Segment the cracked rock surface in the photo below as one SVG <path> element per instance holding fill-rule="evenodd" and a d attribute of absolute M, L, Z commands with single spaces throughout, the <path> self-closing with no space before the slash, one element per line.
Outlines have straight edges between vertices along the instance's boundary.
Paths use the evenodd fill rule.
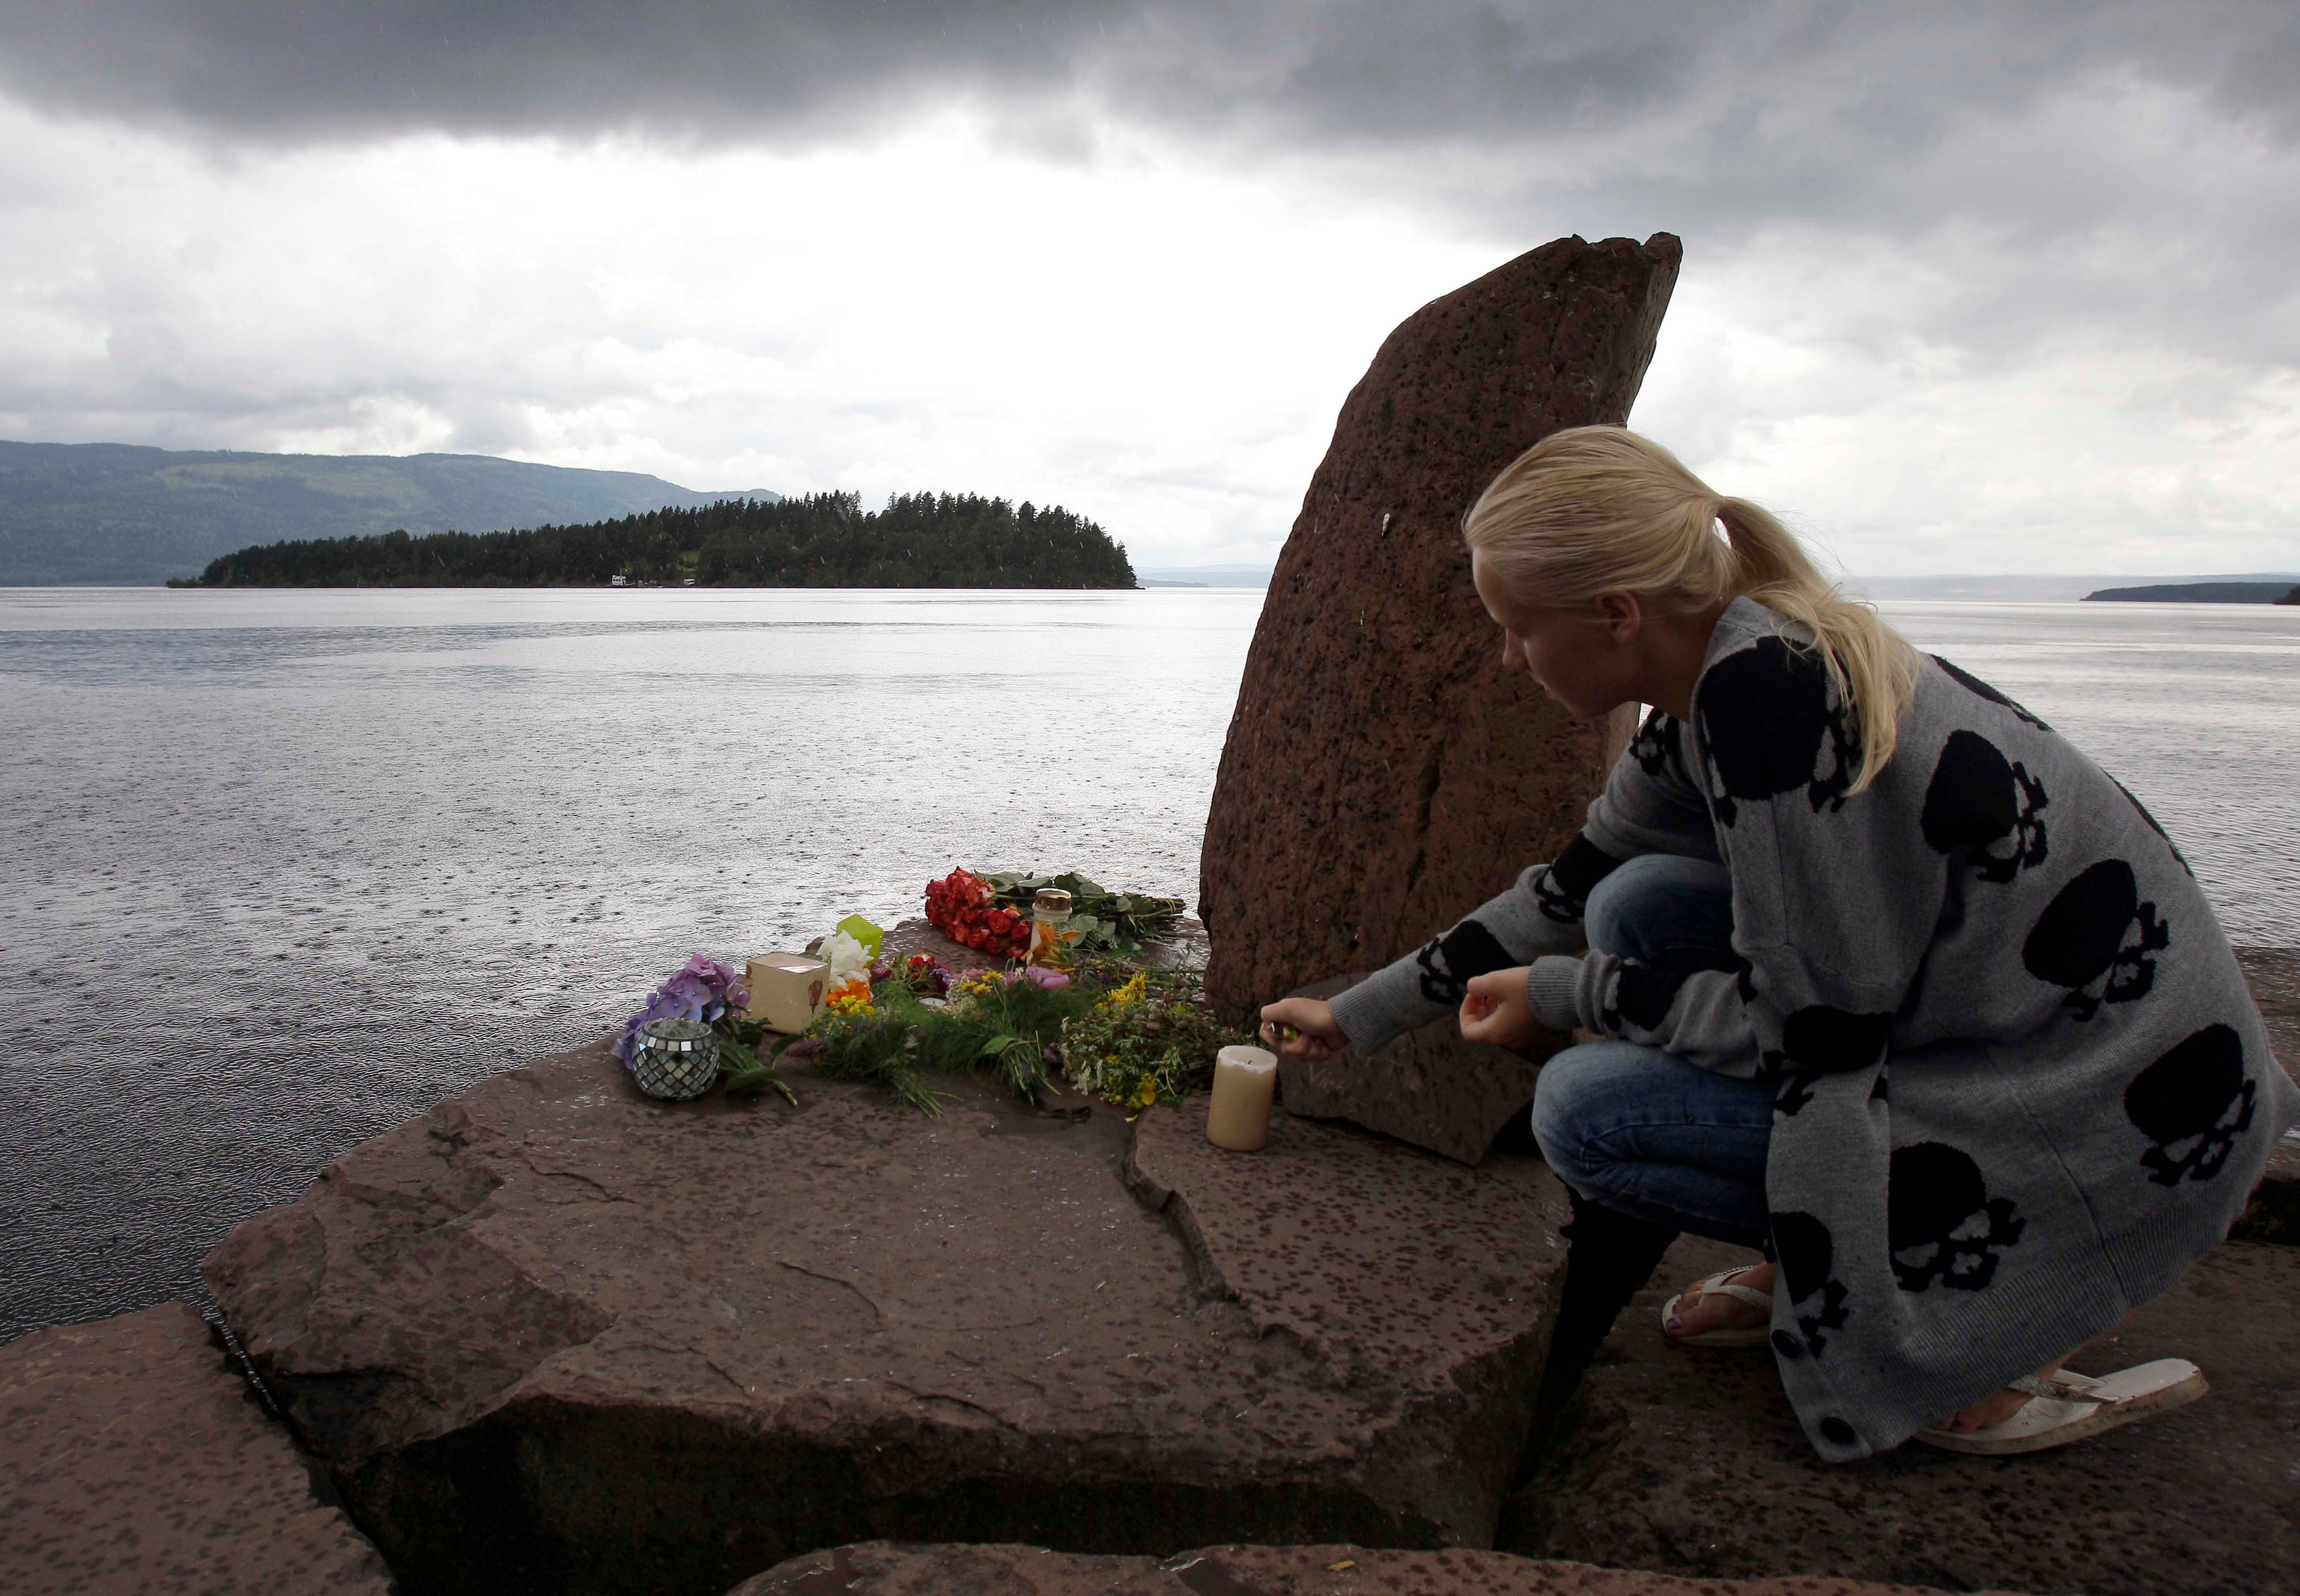
<path fill-rule="evenodd" d="M 37 1331 L 0 1348 L 0 1589 L 12 1592 L 173 1593 L 346 1592 L 385 1596 L 390 1584 L 381 1559 L 339 1511 L 314 1496 L 312 1478 L 284 1431 L 254 1403 L 249 1385 L 188 1304 L 173 1303 L 112 1319 Z"/>
<path fill-rule="evenodd" d="M 333 1164 L 302 1200 L 241 1225 L 207 1260 L 204 1273 L 259 1369 L 412 1596 L 439 1591 L 710 1592 L 804 1550 L 866 1539 L 1028 1541 L 1087 1551 L 1154 1552 L 1234 1537 L 1434 1546 L 1486 1542 L 1527 1422 L 1561 1265 L 1556 1190 L 1538 1167 L 1503 1158 L 1475 1172 L 1347 1128 L 1285 1123 L 1265 1154 L 1218 1156 L 1181 1116 L 1155 1110 L 1135 1127 L 1100 1108 L 1035 1112 L 982 1085 L 940 1080 L 952 1100 L 936 1119 L 794 1068 L 800 1102 L 658 1104 L 638 1095 L 604 1045 L 555 1056 L 495 1078 Z"/>
<path fill-rule="evenodd" d="M 1563 1434 L 1529 1488 L 1508 1504 L 1500 1544 L 1529 1556 L 1567 1558 L 1705 1578 L 1807 1574 L 1974 1590 L 1983 1586 L 2062 1596 L 2219 1596 L 2290 1588 L 2300 1562 L 2300 1248 L 2229 1242 L 2204 1258 L 2168 1294 L 2144 1307 L 2118 1337 L 2077 1356 L 2071 1367 L 2095 1375 L 2167 1356 L 2196 1361 L 2213 1387 L 2200 1401 L 2055 1450 L 2010 1458 L 1961 1456 L 1914 1443 L 1851 1466 L 1821 1463 L 1796 1425 L 1768 1349 L 1695 1349 L 1665 1344 L 1657 1325 L 1660 1303 L 1688 1282 L 1754 1255 L 1688 1237 L 1672 1248 L 1652 1284 L 1625 1309 L 1577 1395 Z"/>
<path fill-rule="evenodd" d="M 1887 1596 L 1888 1587 L 1829 1578 L 1768 1579 L 1751 1582 L 1700 1581 L 1567 1562 L 1537 1561 L 1482 1550 L 1401 1551 L 1346 1545 L 1206 1547 L 1161 1559 L 1064 1555 L 1026 1545 L 896 1547 L 876 1542 L 802 1556 L 740 1585 L 729 1596 Z"/>

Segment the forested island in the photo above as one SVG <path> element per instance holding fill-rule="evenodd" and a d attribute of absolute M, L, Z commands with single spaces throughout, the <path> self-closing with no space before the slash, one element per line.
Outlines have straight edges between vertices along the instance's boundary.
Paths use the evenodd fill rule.
<path fill-rule="evenodd" d="M 2086 602 L 2141 602 L 2288 604 L 2300 603 L 2300 589 L 2283 580 L 2266 581 L 2223 580 L 2104 588 L 2086 594 Z"/>
<path fill-rule="evenodd" d="M 214 560 L 196 581 L 171 585 L 212 586 L 537 586 L 689 584 L 700 586 L 1133 588 L 1138 583 L 1125 552 L 1099 525 L 1068 510 L 968 495 L 925 494 L 891 496 L 882 509 L 865 511 L 857 494 L 825 493 L 777 502 L 738 500 L 696 507 L 658 510 L 595 523 L 482 533 L 410 533 L 278 543 L 249 547 Z"/>

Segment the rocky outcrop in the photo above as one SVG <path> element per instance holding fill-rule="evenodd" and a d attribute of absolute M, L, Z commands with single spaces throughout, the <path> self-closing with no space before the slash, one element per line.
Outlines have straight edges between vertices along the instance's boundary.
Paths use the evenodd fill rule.
<path fill-rule="evenodd" d="M 1312 1546 L 1207 1546 L 1160 1559 L 1062 1555 L 1029 1545 L 898 1546 L 878 1542 L 803 1556 L 745 1583 L 729 1596 L 950 1596 L 960 1592 L 1006 1596 L 1883 1596 L 1901 1589 L 1828 1578 L 1734 1582 L 1698 1581 L 1565 1562 L 1543 1562 L 1479 1550 L 1399 1551 L 1340 1544 Z"/>
<path fill-rule="evenodd" d="M 2238 948 L 2238 958 L 2266 1024 L 2276 1056 L 2288 1075 L 2300 1081 L 2300 951 L 2286 948 Z M 2272 1153 L 2263 1176 L 2231 1233 L 2234 1239 L 2300 1245 L 2300 1128 L 2288 1133 Z"/>
<path fill-rule="evenodd" d="M 1346 403 L 1270 585 L 1223 753 L 1202 858 L 1201 911 L 1213 943 L 1208 993 L 1234 1022 L 1276 996 L 1343 972 L 1372 968 L 1410 950 L 1571 839 L 1627 727 L 1579 722 L 1499 662 L 1499 640 L 1473 592 L 1457 524 L 1476 495 L 1501 467 L 1546 434 L 1571 425 L 1625 420 L 1651 354 L 1680 259 L 1678 240 L 1663 233 L 1648 241 L 1563 239 L 1539 248 L 1421 309 L 1390 335 Z M 1411 1137 L 1369 1102 L 1364 1124 Z"/>
<path fill-rule="evenodd" d="M 339 1510 L 315 1498 L 311 1477 L 284 1431 L 256 1406 L 248 1385 L 188 1304 L 176 1303 L 100 1322 L 41 1330 L 0 1347 L 0 1591 L 138 1596 L 158 1592 L 244 1596 L 262 1592 L 388 1592 L 390 1582 L 380 1559 Z"/>
<path fill-rule="evenodd" d="M 2292 1380 L 2300 1312 L 2300 1249 L 2229 1243 L 2206 1257 L 2113 1339 L 2079 1356 L 2072 1367 L 2094 1374 L 2162 1357 L 2186 1357 L 2202 1367 L 2213 1388 L 2201 1401 L 2065 1448 L 2009 1459 L 1962 1457 L 1915 1444 L 1850 1466 L 1820 1462 L 1795 1422 L 1768 1349 L 1724 1351 L 1666 1345 L 1656 1326 L 1659 1303 L 1685 1282 L 1752 1255 L 1688 1239 L 1673 1249 L 1654 1283 L 1626 1311 L 1585 1379 L 1562 1434 L 1531 1485 L 1505 1511 L 1500 1544 L 1529 1556 L 1567 1558 L 1705 1579 L 1812 1575 L 2088 1596 L 2171 1596 L 2287 1589 L 2300 1559 L 2294 1478 L 2300 1459 L 2300 1397 Z"/>
<path fill-rule="evenodd" d="M 801 1102 L 660 1104 L 638 1096 L 602 1047 L 518 1068 L 347 1154 L 298 1201 L 243 1224 L 207 1261 L 204 1272 L 259 1370 L 410 1592 L 716 1591 L 801 1550 L 870 1538 L 1026 1541 L 1084 1551 L 1140 1552 L 1244 1537 L 1421 1546 L 1485 1542 L 1524 1433 L 1560 1268 L 1555 1187 L 1536 1164 L 1498 1158 L 1475 1172 L 1348 1128 L 1284 1120 L 1261 1155 L 1214 1155 L 1191 1112 L 1155 1110 L 1135 1124 L 1093 1104 L 1035 1112 L 988 1086 L 939 1081 L 952 1099 L 935 1119 L 791 1069 Z"/>

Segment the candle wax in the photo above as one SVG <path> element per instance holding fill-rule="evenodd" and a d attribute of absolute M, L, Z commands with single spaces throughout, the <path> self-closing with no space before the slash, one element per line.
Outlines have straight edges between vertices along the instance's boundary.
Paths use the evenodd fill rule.
<path fill-rule="evenodd" d="M 1266 1142 L 1278 1071 L 1276 1055 L 1258 1047 L 1235 1045 L 1223 1048 L 1218 1053 L 1207 1126 L 1207 1136 L 1214 1144 L 1232 1151 L 1249 1151 L 1260 1150 Z"/>

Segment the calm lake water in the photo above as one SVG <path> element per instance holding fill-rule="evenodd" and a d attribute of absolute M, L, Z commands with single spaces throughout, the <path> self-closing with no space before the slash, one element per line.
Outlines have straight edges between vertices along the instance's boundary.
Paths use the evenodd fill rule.
<path fill-rule="evenodd" d="M 737 956 L 804 941 L 850 910 L 897 919 L 952 865 L 1079 867 L 1111 884 L 1196 898 L 1199 836 L 1260 592 L 1163 590 L 1131 594 L 510 592 L 333 593 L 0 590 L 0 730 L 14 756 L 0 777 L 0 994 L 19 1041 L 0 1084 L 0 1337 L 196 1293 L 196 1259 L 238 1218 L 296 1195 L 329 1159 L 513 1061 L 599 1035 L 692 951 Z M 2022 698 L 2135 788 L 2187 851 L 2238 942 L 2300 943 L 2300 608 L 1894 603 L 1887 611 L 1912 637 Z"/>

